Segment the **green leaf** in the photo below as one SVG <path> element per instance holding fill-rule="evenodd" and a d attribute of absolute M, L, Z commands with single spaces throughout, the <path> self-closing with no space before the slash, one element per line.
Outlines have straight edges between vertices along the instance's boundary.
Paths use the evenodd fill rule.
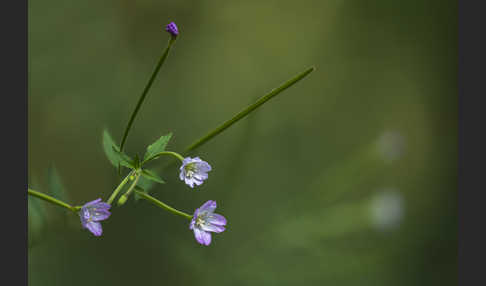
<path fill-rule="evenodd" d="M 147 179 L 148 179 L 155 182 L 163 184 L 165 183 L 160 176 L 159 176 L 154 172 L 147 169 L 143 169 L 141 175 Z"/>
<path fill-rule="evenodd" d="M 148 179 L 143 176 L 141 176 L 138 182 L 136 187 L 135 185 L 135 190 L 144 191 L 142 192 L 148 193 L 154 187 L 155 183 L 154 181 Z M 140 197 L 135 191 L 134 195 L 135 201 L 137 201 L 141 198 Z"/>
<path fill-rule="evenodd" d="M 141 176 L 137 184 L 137 186 L 145 190 L 145 191 L 149 191 L 150 190 L 154 187 L 155 183 L 153 180 L 148 179 L 143 176 Z"/>
<path fill-rule="evenodd" d="M 145 189 L 137 185 L 136 187 L 135 185 L 135 190 L 142 191 L 140 192 L 148 193 L 148 190 Z M 137 201 L 142 198 L 141 197 L 137 192 L 134 192 L 134 196 L 133 196 L 135 200 L 136 201 Z M 143 178 L 142 176 L 139 181 Z"/>
<path fill-rule="evenodd" d="M 62 201 L 68 201 L 68 199 L 66 191 L 61 181 L 61 179 L 56 169 L 53 165 L 50 165 L 48 169 L 48 193 L 54 197 Z"/>
<path fill-rule="evenodd" d="M 33 225 L 31 227 L 37 230 L 41 228 L 44 224 L 45 223 L 46 215 L 45 210 L 40 200 L 31 196 L 28 196 L 28 222 Z"/>
<path fill-rule="evenodd" d="M 29 233 L 30 229 L 39 231 L 45 223 L 46 219 L 46 211 L 44 207 L 44 202 L 36 198 L 28 196 L 28 215 Z M 29 186 L 37 190 L 41 188 L 37 176 L 33 175 L 30 180 Z M 29 176 L 30 178 L 30 173 Z"/>
<path fill-rule="evenodd" d="M 129 156 L 124 153 L 119 151 L 119 149 L 115 149 L 117 148 L 113 146 L 113 150 L 118 157 L 118 160 L 119 164 L 128 168 L 136 168 L 136 162 L 129 157 Z"/>
<path fill-rule="evenodd" d="M 33 244 L 37 241 L 41 234 L 44 228 L 46 221 L 46 210 L 45 210 L 41 200 L 28 196 L 28 244 L 30 248 Z"/>
<path fill-rule="evenodd" d="M 118 167 L 120 163 L 120 165 L 130 168 L 133 168 L 133 161 L 129 156 L 122 152 L 120 152 L 120 148 L 119 147 L 114 141 L 108 131 L 105 129 L 103 132 L 103 147 L 105 154 L 110 162 L 113 166 Z"/>
<path fill-rule="evenodd" d="M 106 156 L 113 166 L 118 167 L 119 160 L 119 156 L 118 155 L 114 150 L 120 150 L 118 146 L 116 144 L 107 130 L 105 129 L 103 132 L 103 148 Z"/>
<path fill-rule="evenodd" d="M 151 157 L 152 156 L 158 153 L 165 151 L 165 147 L 166 147 L 170 139 L 171 139 L 172 133 L 169 133 L 169 134 L 162 136 L 156 141 L 152 144 L 147 147 L 147 150 L 144 156 L 144 161 Z"/>

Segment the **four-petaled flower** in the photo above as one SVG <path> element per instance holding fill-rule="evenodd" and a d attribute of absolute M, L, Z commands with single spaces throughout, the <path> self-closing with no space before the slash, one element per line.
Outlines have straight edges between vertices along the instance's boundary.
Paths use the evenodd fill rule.
<path fill-rule="evenodd" d="M 170 33 L 173 37 L 177 37 L 179 33 L 178 29 L 175 23 L 173 22 L 172 22 L 167 25 L 165 30 Z"/>
<path fill-rule="evenodd" d="M 215 201 L 210 200 L 205 203 L 199 208 L 195 210 L 194 215 L 190 223 L 189 229 L 193 230 L 196 239 L 200 244 L 208 246 L 211 242 L 211 236 L 210 232 L 220 233 L 224 231 L 227 223 L 226 218 L 221 215 L 213 213 L 217 206 Z"/>
<path fill-rule="evenodd" d="M 204 180 L 208 178 L 207 172 L 211 171 L 211 166 L 206 162 L 202 160 L 198 157 L 192 158 L 188 157 L 183 160 L 182 165 L 180 168 L 180 180 L 185 181 L 186 184 L 193 188 L 195 183 L 198 186 L 202 184 Z"/>
<path fill-rule="evenodd" d="M 107 203 L 101 201 L 101 198 L 92 201 L 87 203 L 83 206 L 79 212 L 80 219 L 83 227 L 87 229 L 96 236 L 101 236 L 102 232 L 102 229 L 100 221 L 107 219 L 111 214 L 109 211 L 111 205 Z"/>

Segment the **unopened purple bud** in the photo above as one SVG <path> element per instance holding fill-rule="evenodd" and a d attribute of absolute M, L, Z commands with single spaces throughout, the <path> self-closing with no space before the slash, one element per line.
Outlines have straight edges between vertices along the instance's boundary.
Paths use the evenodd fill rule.
<path fill-rule="evenodd" d="M 165 30 L 170 33 L 173 37 L 177 37 L 179 33 L 178 29 L 175 23 L 173 22 L 172 22 L 167 25 Z"/>

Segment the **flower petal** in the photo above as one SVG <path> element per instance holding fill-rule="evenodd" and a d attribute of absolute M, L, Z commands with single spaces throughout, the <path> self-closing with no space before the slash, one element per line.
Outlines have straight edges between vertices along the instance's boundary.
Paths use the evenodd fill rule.
<path fill-rule="evenodd" d="M 204 230 L 202 233 L 202 237 L 204 242 L 203 244 L 207 246 L 210 245 L 211 241 L 211 234 L 208 232 L 204 232 Z"/>
<path fill-rule="evenodd" d="M 193 178 L 185 178 L 185 183 L 188 185 L 192 188 L 194 187 L 194 182 Z"/>
<path fill-rule="evenodd" d="M 94 205 L 98 203 L 103 199 L 99 198 L 95 200 L 87 203 L 83 206 L 86 207 Z"/>
<path fill-rule="evenodd" d="M 211 234 L 202 230 L 198 228 L 194 228 L 193 230 L 194 230 L 195 237 L 199 244 L 208 245 L 211 243 Z"/>
<path fill-rule="evenodd" d="M 200 185 L 204 182 L 203 181 L 198 179 L 195 177 L 193 177 L 193 182 L 197 185 L 199 186 Z"/>
<path fill-rule="evenodd" d="M 91 216 L 93 221 L 99 221 L 107 219 L 111 214 L 108 210 L 104 209 L 100 210 L 96 210 L 92 212 L 91 211 Z"/>
<path fill-rule="evenodd" d="M 195 214 L 190 223 L 189 228 L 190 229 L 192 230 L 194 227 L 196 219 L 196 214 Z"/>
<path fill-rule="evenodd" d="M 90 214 L 87 208 L 83 207 L 79 212 L 79 214 L 81 221 L 82 225 L 86 224 L 86 223 L 90 216 Z"/>
<path fill-rule="evenodd" d="M 181 168 L 182 168 L 186 165 L 194 161 L 189 157 L 187 157 L 182 161 L 182 165 L 183 164 Z"/>
<path fill-rule="evenodd" d="M 205 231 L 203 231 L 199 228 L 198 227 L 194 227 L 193 230 L 196 241 L 201 244 L 204 244 L 204 241 L 202 237 L 203 234 L 201 234 Z"/>
<path fill-rule="evenodd" d="M 201 181 L 202 184 L 202 181 L 208 178 L 208 175 L 205 173 L 196 173 L 193 177 L 198 180 Z"/>
<path fill-rule="evenodd" d="M 207 221 L 211 224 L 216 225 L 223 226 L 227 224 L 227 221 L 225 217 L 219 214 L 213 213 L 208 216 Z"/>
<path fill-rule="evenodd" d="M 211 171 L 212 168 L 211 167 L 207 162 L 203 161 L 202 162 L 198 162 L 197 165 L 197 169 L 201 172 L 207 173 L 207 172 Z"/>
<path fill-rule="evenodd" d="M 101 236 L 102 234 L 102 230 L 101 223 L 92 221 L 85 224 L 85 228 L 86 228 L 92 233 L 96 236 Z"/>
<path fill-rule="evenodd" d="M 217 205 L 215 201 L 210 200 L 208 201 L 202 205 L 199 209 L 200 212 L 211 212 L 211 213 L 216 209 Z"/>
<path fill-rule="evenodd" d="M 225 229 L 225 227 L 224 226 L 209 224 L 204 224 L 201 226 L 202 230 L 211 232 L 220 233 L 224 231 Z"/>
<path fill-rule="evenodd" d="M 96 205 L 98 206 L 106 209 L 110 209 L 111 207 L 111 205 L 105 202 L 100 202 L 100 203 Z"/>

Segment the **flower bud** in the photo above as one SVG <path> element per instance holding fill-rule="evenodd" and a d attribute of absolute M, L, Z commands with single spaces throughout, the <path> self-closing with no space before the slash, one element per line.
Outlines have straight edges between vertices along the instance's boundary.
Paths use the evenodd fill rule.
<path fill-rule="evenodd" d="M 170 33 L 173 37 L 177 37 L 179 33 L 178 29 L 175 23 L 173 22 L 169 23 L 166 27 L 165 30 Z"/>
<path fill-rule="evenodd" d="M 117 203 L 118 206 L 122 206 L 127 200 L 127 196 L 124 195 L 126 194 L 122 195 L 119 199 Z"/>

